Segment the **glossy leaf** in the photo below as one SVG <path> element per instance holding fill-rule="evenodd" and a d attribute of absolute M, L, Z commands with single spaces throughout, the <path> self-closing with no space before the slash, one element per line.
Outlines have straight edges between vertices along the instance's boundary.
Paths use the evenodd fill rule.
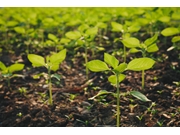
<path fill-rule="evenodd" d="M 130 70 L 137 71 L 146 70 L 152 68 L 152 67 L 155 63 L 155 61 L 153 59 L 149 58 L 145 58 L 147 57 L 143 58 L 138 58 L 134 59 L 131 61 L 129 63 L 126 70 Z"/>
<path fill-rule="evenodd" d="M 128 51 L 131 53 L 136 53 L 141 51 L 135 48 L 132 48 Z"/>
<path fill-rule="evenodd" d="M 103 71 L 110 70 L 105 62 L 104 62 L 100 60 L 93 60 L 89 62 L 85 65 L 90 69 L 90 70 L 94 72 L 98 72 Z"/>
<path fill-rule="evenodd" d="M 179 32 L 178 28 L 172 27 L 168 27 L 170 28 L 165 28 L 165 29 L 161 31 L 161 34 L 164 36 L 172 36 L 178 34 Z"/>
<path fill-rule="evenodd" d="M 9 72 L 12 73 L 16 71 L 19 71 L 23 69 L 24 68 L 24 64 L 20 64 L 16 63 L 17 64 L 12 64 L 12 65 L 8 67 Z"/>
<path fill-rule="evenodd" d="M 114 71 L 121 73 L 124 72 L 127 67 L 127 64 L 125 63 L 121 63 L 119 66 L 114 69 Z"/>
<path fill-rule="evenodd" d="M 64 35 L 70 39 L 76 40 L 80 38 L 81 36 L 80 32 L 76 31 L 72 31 L 68 32 Z"/>
<path fill-rule="evenodd" d="M 174 36 L 171 41 L 172 42 L 174 43 L 180 41 L 180 36 Z"/>
<path fill-rule="evenodd" d="M 113 31 L 118 32 L 122 32 L 123 30 L 123 26 L 120 24 L 116 22 L 111 22 L 112 30 Z"/>
<path fill-rule="evenodd" d="M 143 94 L 137 91 L 131 91 L 130 94 L 136 98 L 144 102 L 148 102 L 152 100 L 149 99 Z"/>
<path fill-rule="evenodd" d="M 35 54 L 28 54 L 28 58 L 30 62 L 31 62 L 34 67 L 46 66 L 45 65 L 45 61 L 43 57 Z"/>
<path fill-rule="evenodd" d="M 140 42 L 137 38 L 131 37 L 127 38 L 126 38 L 122 40 L 122 42 L 126 47 L 131 48 L 138 47 L 140 43 Z"/>
<path fill-rule="evenodd" d="M 158 34 L 155 34 L 154 36 L 145 40 L 144 44 L 147 46 L 151 45 L 152 44 L 157 40 L 158 36 Z"/>
<path fill-rule="evenodd" d="M 114 85 L 116 84 L 117 78 L 116 80 L 116 75 L 112 75 L 108 77 L 108 81 Z M 124 74 L 120 74 L 119 77 L 119 83 L 123 81 L 124 80 L 126 76 Z"/>
<path fill-rule="evenodd" d="M 4 63 L 0 61 L 0 69 L 3 71 L 7 69 L 7 68 L 4 64 Z"/>
<path fill-rule="evenodd" d="M 17 33 L 24 34 L 25 34 L 25 29 L 21 27 L 15 27 L 14 29 Z"/>
<path fill-rule="evenodd" d="M 59 53 L 56 53 L 50 56 L 49 59 L 51 64 L 59 64 L 65 59 L 66 55 L 66 49 L 61 50 Z"/>
<path fill-rule="evenodd" d="M 116 68 L 118 66 L 119 62 L 115 57 L 107 53 L 104 53 L 104 61 L 108 64 L 114 68 Z"/>
<path fill-rule="evenodd" d="M 58 39 L 55 35 L 50 33 L 49 35 L 48 33 L 48 38 L 55 42 L 59 41 L 58 40 Z"/>
<path fill-rule="evenodd" d="M 88 35 L 93 36 L 91 35 L 96 35 L 98 31 L 98 28 L 96 27 L 92 28 L 87 29 L 85 33 Z"/>
<path fill-rule="evenodd" d="M 149 46 L 148 45 L 147 52 L 151 53 L 149 52 L 155 52 L 159 50 L 159 49 L 156 43 L 153 44 Z"/>

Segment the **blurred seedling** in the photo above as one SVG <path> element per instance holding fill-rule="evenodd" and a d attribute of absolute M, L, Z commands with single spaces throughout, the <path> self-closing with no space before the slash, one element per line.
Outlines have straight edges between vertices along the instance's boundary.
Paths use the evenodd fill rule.
<path fill-rule="evenodd" d="M 57 71 L 59 68 L 60 63 L 65 59 L 66 55 L 66 49 L 61 50 L 60 52 L 52 54 L 51 56 L 47 56 L 45 60 L 42 56 L 41 56 L 34 54 L 28 54 L 28 58 L 30 62 L 31 62 L 33 67 L 45 67 L 48 71 L 48 77 L 49 93 L 49 104 L 52 105 L 53 105 L 52 92 L 52 84 L 51 79 L 53 75 L 51 75 L 51 70 L 53 71 Z"/>
<path fill-rule="evenodd" d="M 0 61 L 0 69 L 2 77 L 6 79 L 8 84 L 8 87 L 10 87 L 10 79 L 14 77 L 23 77 L 23 75 L 18 74 L 14 74 L 14 72 L 23 70 L 24 66 L 24 64 L 22 64 L 16 63 L 9 66 L 7 68 L 7 65 L 6 67 L 4 63 Z"/>
<path fill-rule="evenodd" d="M 112 93 L 114 92 L 109 92 L 105 90 L 101 90 L 98 94 L 91 98 L 88 98 L 92 100 L 98 96 L 104 95 L 106 94 L 110 94 L 116 95 L 117 101 L 117 120 L 117 127 L 121 126 L 120 125 L 120 87 L 119 83 L 123 81 L 125 79 L 125 75 L 121 73 L 123 73 L 126 70 L 134 68 L 134 67 L 139 69 L 140 68 L 145 68 L 147 67 L 146 59 L 141 62 L 140 64 L 135 62 L 132 64 L 133 63 L 125 64 L 127 63 L 123 63 L 119 64 L 119 61 L 113 56 L 107 53 L 104 53 L 104 61 L 99 60 L 95 60 L 89 61 L 86 65 L 89 69 L 90 70 L 94 72 L 109 71 L 114 74 L 108 77 L 108 81 L 114 86 L 116 86 L 117 91 L 116 94 Z M 146 98 L 146 96 L 141 93 L 137 91 L 131 91 L 130 94 L 139 99 L 146 102 L 146 101 L 150 101 L 150 100 Z M 135 66 L 133 66 L 134 64 L 135 63 Z M 144 61 L 145 63 L 145 64 L 143 63 Z M 137 62 L 139 62 L 138 60 Z"/>

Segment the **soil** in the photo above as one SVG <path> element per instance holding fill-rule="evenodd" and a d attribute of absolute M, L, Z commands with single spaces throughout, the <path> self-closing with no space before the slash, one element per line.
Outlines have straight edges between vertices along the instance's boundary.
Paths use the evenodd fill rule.
<path fill-rule="evenodd" d="M 89 98 L 93 97 L 101 90 L 106 90 L 112 92 L 116 92 L 116 88 L 109 83 L 107 79 L 108 73 L 99 72 L 97 73 L 89 72 L 89 82 L 86 78 L 83 54 L 83 50 L 80 49 L 80 55 L 71 56 L 68 53 L 67 58 L 72 57 L 72 60 L 67 59 L 60 65 L 60 69 L 56 73 L 61 76 L 60 82 L 53 77 L 53 105 L 48 105 L 48 87 L 46 79 L 46 69 L 42 67 L 40 68 L 33 68 L 27 58 L 20 55 L 2 53 L 1 59 L 3 62 L 8 63 L 18 60 L 25 64 L 24 70 L 18 73 L 23 75 L 23 77 L 17 77 L 10 80 L 11 85 L 7 88 L 7 82 L 3 79 L 0 80 L 0 126 L 3 127 L 93 127 L 116 126 L 116 98 L 111 95 L 104 95 L 93 100 L 89 100 Z M 156 64 L 152 69 L 145 71 L 145 89 L 141 90 L 141 72 L 126 71 L 126 79 L 120 83 L 120 89 L 121 93 L 120 102 L 120 112 L 121 110 L 120 123 L 120 127 L 156 127 L 160 126 L 169 127 L 175 127 L 180 126 L 180 87 L 173 82 L 180 82 L 180 71 L 179 54 L 178 50 L 166 51 L 168 46 L 164 47 L 164 45 L 159 45 L 160 49 L 154 56 L 157 60 Z M 143 102 L 127 94 L 125 94 L 132 90 L 137 90 L 143 93 L 152 102 Z M 97 59 L 103 59 L 103 51 L 95 55 Z M 43 72 L 45 72 L 44 76 L 34 79 L 33 76 Z M 24 88 L 27 91 L 23 93 L 19 92 L 20 88 Z M 132 59 L 132 55 L 128 55 L 127 61 Z M 148 109 L 154 102 L 156 104 L 152 108 Z M 89 59 L 95 59 L 88 55 Z M 123 60 L 118 56 L 117 56 L 121 62 Z M 48 54 L 50 53 L 46 50 Z"/>

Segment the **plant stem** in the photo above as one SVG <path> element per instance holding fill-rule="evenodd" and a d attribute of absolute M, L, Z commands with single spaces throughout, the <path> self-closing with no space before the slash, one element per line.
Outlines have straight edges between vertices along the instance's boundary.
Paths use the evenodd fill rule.
<path fill-rule="evenodd" d="M 117 127 L 121 126 L 120 125 L 120 97 L 119 84 L 119 75 L 120 74 L 116 73 L 116 79 L 117 93 Z"/>
<path fill-rule="evenodd" d="M 142 90 L 144 90 L 144 82 L 145 84 L 144 80 L 144 76 L 145 76 L 144 74 L 144 70 L 142 70 Z"/>
<path fill-rule="evenodd" d="M 50 67 L 48 67 L 48 78 L 49 92 L 49 104 L 52 105 L 53 105 L 52 94 L 52 89 L 51 78 Z"/>
<path fill-rule="evenodd" d="M 126 47 L 124 45 L 123 49 L 124 53 L 124 62 L 126 62 Z"/>

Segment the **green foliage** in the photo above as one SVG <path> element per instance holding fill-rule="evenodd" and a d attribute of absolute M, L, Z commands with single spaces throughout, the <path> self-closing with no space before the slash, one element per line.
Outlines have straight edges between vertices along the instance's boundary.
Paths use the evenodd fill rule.
<path fill-rule="evenodd" d="M 49 100 L 49 104 L 51 105 L 53 104 L 52 93 L 51 78 L 54 77 L 59 80 L 60 78 L 60 76 L 56 75 L 56 74 L 52 76 L 51 75 L 51 71 L 50 73 L 51 69 L 53 71 L 57 71 L 59 68 L 59 64 L 65 59 L 66 55 L 66 49 L 61 50 L 60 52 L 52 54 L 51 56 L 47 56 L 46 58 L 46 62 L 45 63 L 45 59 L 41 56 L 34 54 L 29 54 L 28 57 L 29 61 L 31 62 L 34 67 L 39 67 L 43 66 L 47 68 L 48 72 L 48 76 L 49 92 L 49 96 L 50 94 Z"/>
<path fill-rule="evenodd" d="M 137 91 L 131 91 L 130 94 L 140 100 L 144 102 L 147 102 L 152 101 L 150 100 L 143 94 Z"/>
<path fill-rule="evenodd" d="M 155 63 L 155 61 L 153 59 L 144 57 L 145 58 L 136 58 L 129 62 L 129 63 L 126 70 L 140 71 L 145 70 L 152 68 L 152 67 Z"/>
<path fill-rule="evenodd" d="M 0 70 L 2 74 L 2 76 L 6 78 L 8 82 L 8 87 L 10 87 L 10 78 L 14 77 L 18 77 L 18 75 L 17 74 L 13 74 L 14 72 L 23 70 L 24 66 L 24 64 L 22 64 L 16 63 L 9 66 L 7 68 L 7 65 L 6 67 L 4 63 L 0 61 Z"/>
<path fill-rule="evenodd" d="M 174 27 L 167 27 L 169 28 L 165 28 L 165 29 L 161 31 L 161 34 L 164 36 L 172 36 L 178 34 L 179 34 L 179 29 L 178 29 Z"/>

